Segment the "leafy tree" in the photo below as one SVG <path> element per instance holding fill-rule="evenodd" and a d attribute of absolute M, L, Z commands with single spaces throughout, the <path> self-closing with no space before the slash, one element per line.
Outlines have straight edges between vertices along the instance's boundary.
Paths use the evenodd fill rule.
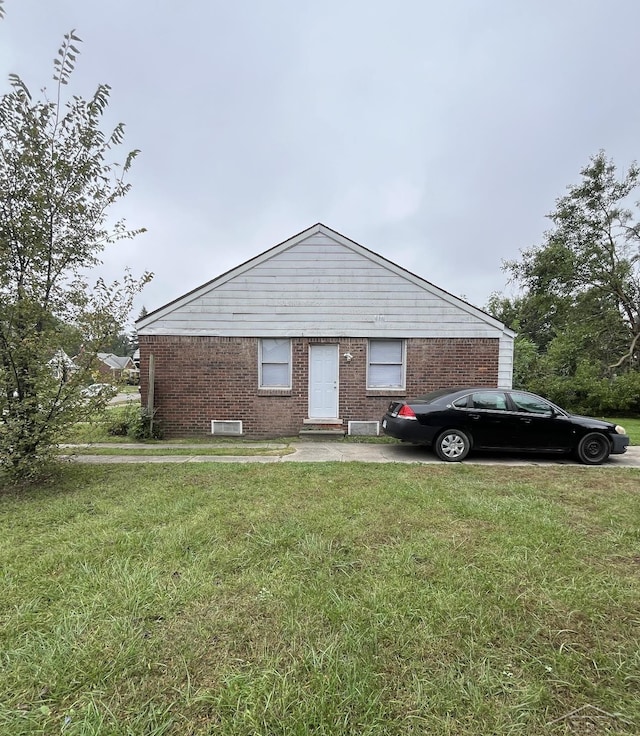
<path fill-rule="evenodd" d="M 123 141 L 124 127 L 120 123 L 107 135 L 100 128 L 109 101 L 110 87 L 102 83 L 89 99 L 63 94 L 74 69 L 80 39 L 72 32 L 66 35 L 54 63 L 54 99 L 35 100 L 21 77 L 10 75 L 10 91 L 0 98 L 0 340 L 0 467 L 23 479 L 41 469 L 51 455 L 62 430 L 94 407 L 82 401 L 80 389 L 91 378 L 97 348 L 115 337 L 119 325 L 125 324 L 135 296 L 151 277 L 148 273 L 137 279 L 126 272 L 122 280 L 109 284 L 99 279 L 92 287 L 89 270 L 100 263 L 99 256 L 106 245 L 143 231 L 127 229 L 123 220 L 112 224 L 110 208 L 130 190 L 125 178 L 138 152 L 134 150 L 125 155 L 121 165 L 114 160 L 115 151 Z M 77 361 L 78 371 L 52 372 L 50 362 L 69 338 L 69 326 L 82 334 L 82 346 Z"/>
<path fill-rule="evenodd" d="M 640 367 L 640 203 L 634 201 L 640 185 L 640 169 L 634 162 L 620 178 L 613 163 L 600 151 L 581 172 L 582 182 L 569 188 L 566 195 L 557 200 L 555 211 L 549 216 L 553 224 L 542 245 L 524 251 L 520 260 L 508 262 L 506 268 L 525 291 L 518 310 L 521 329 L 543 350 L 550 349 L 552 342 L 563 337 L 564 332 L 570 330 L 577 349 L 610 371 Z"/>
<path fill-rule="evenodd" d="M 522 329 L 521 321 L 526 302 L 525 297 L 517 297 L 512 299 L 503 296 L 499 293 L 493 292 L 485 306 L 485 311 L 498 319 L 517 333 L 514 343 L 513 388 L 524 389 L 531 388 L 534 379 L 540 372 L 541 368 L 539 344 Z"/>
<path fill-rule="evenodd" d="M 119 356 L 125 356 L 130 355 L 133 351 L 131 340 L 128 334 L 123 330 L 119 330 L 113 337 L 102 345 L 100 352 L 105 352 L 112 353 Z"/>
<path fill-rule="evenodd" d="M 137 330 L 135 326 L 130 335 L 129 341 L 130 341 L 131 354 L 135 353 L 139 348 L 139 343 Z M 136 321 L 138 321 L 145 317 L 148 313 L 148 311 L 144 305 L 143 305 L 138 316 Z"/>
<path fill-rule="evenodd" d="M 633 163 L 623 175 L 617 176 L 614 164 L 600 151 L 582 171 L 580 183 L 568 188 L 567 194 L 557 200 L 554 212 L 549 216 L 553 224 L 542 244 L 523 252 L 520 260 L 505 263 L 505 269 L 522 289 L 516 298 L 508 298 L 493 293 L 487 305 L 487 310 L 517 332 L 514 361 L 514 385 L 545 394 L 557 402 L 575 410 L 603 413 L 615 411 L 632 412 L 640 408 L 637 390 L 640 384 L 640 204 L 636 201 L 640 178 L 640 169 Z"/>

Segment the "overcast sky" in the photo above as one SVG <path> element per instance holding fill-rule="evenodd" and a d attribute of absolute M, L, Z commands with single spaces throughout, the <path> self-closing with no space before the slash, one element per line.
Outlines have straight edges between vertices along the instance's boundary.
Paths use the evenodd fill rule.
<path fill-rule="evenodd" d="M 151 269 L 156 276 L 135 304 L 151 311 L 319 221 L 450 292 L 482 307 L 492 291 L 510 291 L 501 262 L 540 242 L 556 200 L 600 148 L 622 169 L 638 157 L 640 126 L 640 2 L 636 0 L 284 0 L 5 0 L 6 19 L 0 23 L 0 78 L 16 71 L 32 90 L 51 87 L 52 61 L 65 32 L 73 28 L 84 41 L 70 91 L 89 97 L 101 81 L 113 86 L 108 122 L 125 122 L 127 148 L 141 148 L 130 179 L 134 187 L 119 211 L 132 227 L 146 226 L 148 233 L 108 248 L 104 255 L 106 275 L 117 277 L 127 265 L 136 273 Z"/>

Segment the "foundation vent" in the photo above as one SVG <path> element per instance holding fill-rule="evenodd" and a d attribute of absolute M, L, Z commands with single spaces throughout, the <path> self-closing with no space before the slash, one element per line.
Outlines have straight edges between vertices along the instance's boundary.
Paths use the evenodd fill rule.
<path fill-rule="evenodd" d="M 379 421 L 348 421 L 348 435 L 361 436 L 378 436 L 380 433 L 380 425 Z"/>
<path fill-rule="evenodd" d="M 211 431 L 212 435 L 227 436 L 242 436 L 243 432 L 243 424 L 241 420 L 211 420 Z"/>

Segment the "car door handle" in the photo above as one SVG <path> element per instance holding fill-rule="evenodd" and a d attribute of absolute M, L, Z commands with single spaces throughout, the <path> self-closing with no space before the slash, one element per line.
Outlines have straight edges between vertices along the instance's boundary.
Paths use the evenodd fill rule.
<path fill-rule="evenodd" d="M 520 418 L 520 421 L 527 424 L 530 424 L 532 420 L 529 418 Z"/>
<path fill-rule="evenodd" d="M 469 415 L 471 419 L 475 419 L 476 420 L 480 418 L 480 415 L 478 414 L 471 414 Z"/>

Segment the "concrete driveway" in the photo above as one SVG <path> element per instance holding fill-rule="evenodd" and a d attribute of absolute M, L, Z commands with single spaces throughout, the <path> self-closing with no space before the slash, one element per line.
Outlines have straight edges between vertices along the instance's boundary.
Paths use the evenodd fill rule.
<path fill-rule="evenodd" d="M 265 463 L 294 462 L 359 462 L 444 464 L 429 450 L 411 445 L 374 443 L 326 442 L 306 440 L 289 444 L 278 443 L 242 444 L 242 448 L 268 448 L 277 451 L 294 450 L 289 454 L 275 455 L 202 455 L 197 453 L 204 445 L 121 444 L 92 445 L 96 447 L 103 447 L 154 450 L 182 448 L 193 450 L 193 455 L 94 455 L 88 454 L 74 455 L 72 445 L 64 448 L 75 462 L 108 464 L 117 463 L 187 463 L 191 462 L 246 463 L 250 462 Z M 526 455 L 497 455 L 478 453 L 467 458 L 462 464 L 520 466 L 567 465 L 579 466 L 580 464 L 570 458 Z M 623 467 L 640 468 L 640 446 L 629 448 L 626 454 L 611 456 L 608 462 L 598 468 L 619 468 Z M 206 447 L 228 448 L 232 453 L 233 445 L 210 445 Z M 83 446 L 84 453 L 92 446 Z"/>
<path fill-rule="evenodd" d="M 399 445 L 393 444 L 319 443 L 305 442 L 295 445 L 297 453 L 280 458 L 283 462 L 300 461 L 306 462 L 335 461 L 388 462 L 432 464 L 451 464 L 440 461 L 433 452 L 426 448 L 403 444 Z M 473 453 L 462 462 L 466 464 L 531 465 L 581 465 L 570 457 L 518 455 L 501 455 L 485 453 Z M 640 467 L 640 447 L 630 447 L 624 455 L 611 455 L 609 461 L 602 467 Z"/>

